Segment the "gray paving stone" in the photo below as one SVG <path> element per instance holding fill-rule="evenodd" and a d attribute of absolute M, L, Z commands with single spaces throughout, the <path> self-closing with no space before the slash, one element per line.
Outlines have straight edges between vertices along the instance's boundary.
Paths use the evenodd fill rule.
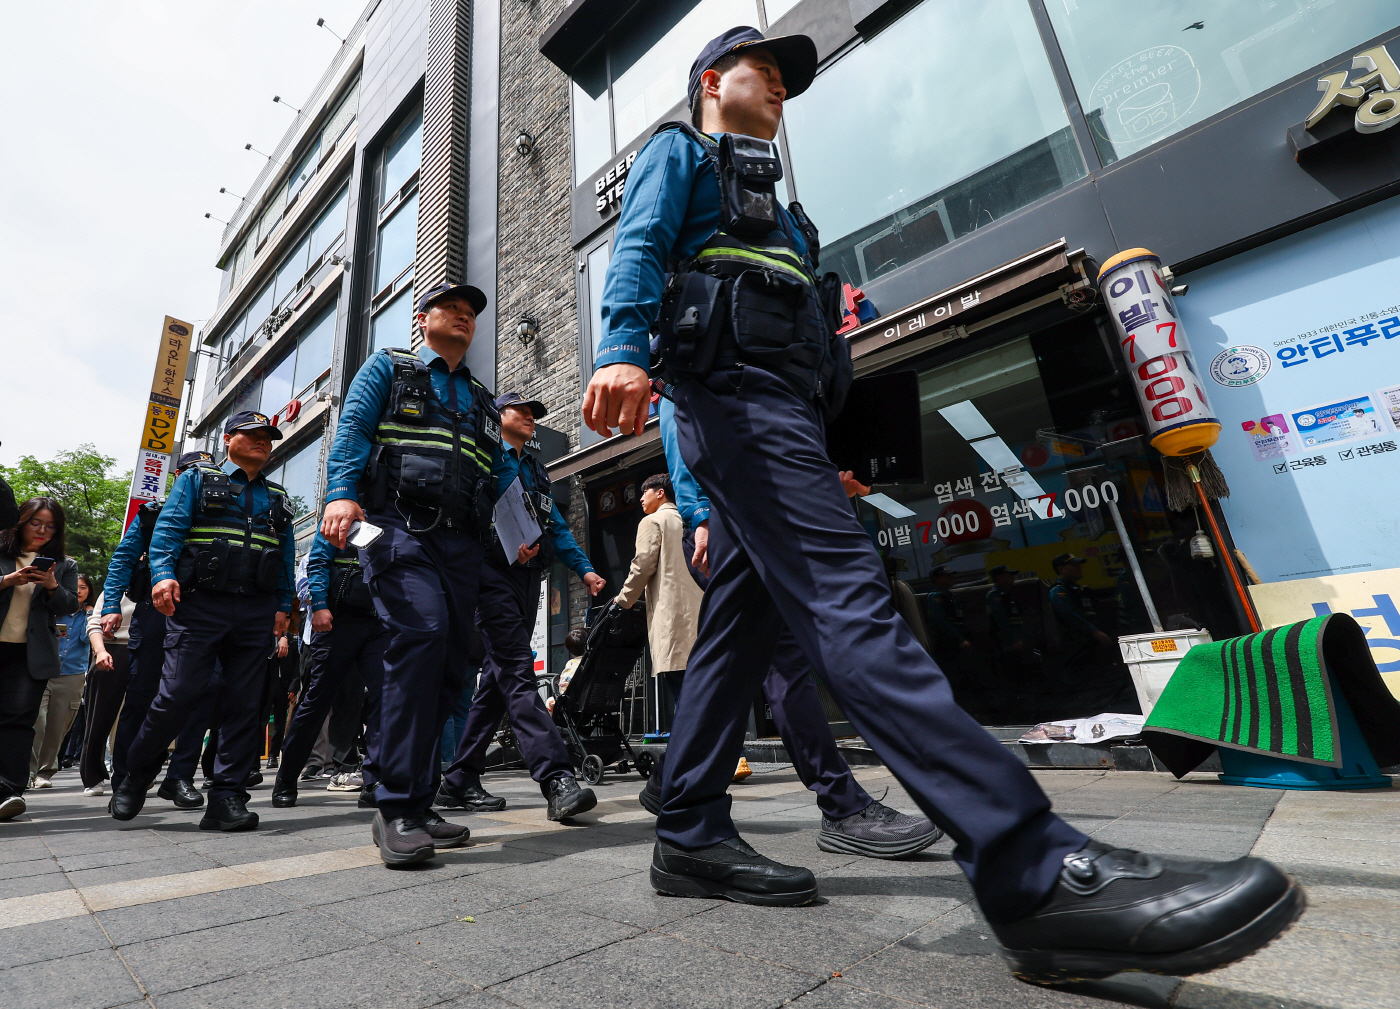
<path fill-rule="evenodd" d="M 70 889 L 72 888 L 64 874 L 58 871 L 53 871 L 33 875 L 19 876 L 8 879 L 0 880 L 0 899 L 32 895 Z"/>
<path fill-rule="evenodd" d="M 53 857 L 46 857 L 12 861 L 5 860 L 0 856 L 0 880 L 44 874 L 60 871 L 61 867 Z"/>
<path fill-rule="evenodd" d="M 381 938 L 455 920 L 464 916 L 476 916 L 504 906 L 518 905 L 527 900 L 517 893 L 481 886 L 470 877 L 457 877 L 421 885 L 319 906 L 319 911 L 350 923 L 359 930 Z"/>
<path fill-rule="evenodd" d="M 68 872 L 67 874 L 73 885 L 80 888 L 119 882 L 212 869 L 218 867 L 207 859 L 172 847 L 164 857 Z"/>
<path fill-rule="evenodd" d="M 0 971 L 0 1005 L 25 1009 L 103 1009 L 139 1000 L 142 993 L 114 951 L 109 948 Z"/>
<path fill-rule="evenodd" d="M 335 850 L 341 847 L 314 840 L 280 835 L 266 838 L 259 838 L 254 834 L 226 835 L 217 841 L 194 842 L 181 844 L 180 849 L 208 859 L 211 865 L 230 866 L 314 854 Z"/>
<path fill-rule="evenodd" d="M 1296 997 L 1292 992 L 1273 990 L 1243 991 L 1187 979 L 1181 986 L 1173 1000 L 1173 1009 L 1329 1009 L 1337 1003 L 1322 1003 Z"/>
<path fill-rule="evenodd" d="M 881 994 L 853 987 L 834 979 L 825 983 L 789 1003 L 796 1009 L 908 1009 L 910 1003 Z"/>
<path fill-rule="evenodd" d="M 525 1009 L 568 1006 L 611 1007 L 683 1007 L 687 1009 L 742 1009 L 779 1006 L 816 986 L 822 979 L 747 957 L 736 956 L 677 938 L 650 933 L 604 947 L 491 988 L 491 992 Z"/>
<path fill-rule="evenodd" d="M 10 832 L 6 830 L 0 836 L 0 865 L 51 857 L 51 851 L 38 834 L 31 834 L 24 836 L 6 836 Z"/>
<path fill-rule="evenodd" d="M 118 946 L 122 946 L 239 922 L 245 922 L 301 910 L 301 905 L 265 886 L 250 886 L 98 912 L 97 916 Z"/>
<path fill-rule="evenodd" d="M 421 885 L 429 879 L 450 878 L 468 874 L 467 870 L 451 865 L 439 858 L 430 862 L 395 870 L 379 865 L 277 881 L 265 885 L 301 904 L 312 906 L 337 902 L 365 895 L 379 893 Z"/>
<path fill-rule="evenodd" d="M 110 943 L 94 918 L 84 916 L 16 927 L 0 930 L 0 968 L 8 968 L 50 960 L 110 947 Z"/>
<path fill-rule="evenodd" d="M 57 856 L 57 860 L 63 869 L 71 873 L 85 873 L 91 870 L 185 858 L 194 854 L 174 845 L 165 844 L 87 851 L 83 850 L 67 851 Z M 143 871 L 140 875 L 158 875 L 158 872 L 147 873 Z M 206 862 L 204 868 L 214 867 L 214 863 Z"/>
<path fill-rule="evenodd" d="M 528 897 L 538 897 L 569 891 L 585 885 L 630 874 L 637 871 L 621 863 L 589 860 L 572 857 L 558 857 L 521 865 L 512 865 L 477 873 L 477 881 L 486 886 L 512 891 Z"/>
<path fill-rule="evenodd" d="M 719 906 L 716 902 L 661 896 L 652 889 L 646 872 L 637 873 L 589 885 L 539 899 L 543 903 L 573 910 L 643 928 L 658 928 L 687 917 L 712 911 Z"/>

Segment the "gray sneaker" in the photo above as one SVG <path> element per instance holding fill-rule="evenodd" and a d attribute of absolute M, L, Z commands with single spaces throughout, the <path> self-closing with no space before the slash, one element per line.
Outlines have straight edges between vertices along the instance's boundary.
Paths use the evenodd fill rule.
<path fill-rule="evenodd" d="M 381 812 L 377 812 L 372 824 L 372 838 L 379 847 L 382 859 L 386 865 L 394 866 L 427 860 L 435 856 L 434 838 L 427 832 L 426 824 L 420 815 L 386 820 Z"/>
<path fill-rule="evenodd" d="M 817 840 L 820 850 L 889 859 L 907 857 L 930 846 L 943 836 L 943 832 L 924 817 L 908 816 L 878 802 L 873 802 L 861 812 L 839 820 L 833 820 L 824 816 Z"/>
<path fill-rule="evenodd" d="M 354 771 L 335 773 L 326 787 L 326 791 L 350 791 L 359 792 L 363 787 L 363 775 L 358 769 Z"/>

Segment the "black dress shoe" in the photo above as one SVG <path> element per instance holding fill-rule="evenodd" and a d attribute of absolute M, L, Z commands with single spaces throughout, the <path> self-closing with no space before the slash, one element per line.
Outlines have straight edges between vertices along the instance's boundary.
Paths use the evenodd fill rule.
<path fill-rule="evenodd" d="M 506 806 L 506 799 L 489 794 L 482 786 L 478 775 L 468 772 L 466 785 L 459 789 L 452 788 L 444 778 L 441 784 L 435 800 L 435 805 L 445 808 L 462 809 L 472 812 L 505 810 Z"/>
<path fill-rule="evenodd" d="M 249 774 L 244 783 L 244 788 L 251 788 L 263 783 L 264 777 L 259 769 L 255 767 Z"/>
<path fill-rule="evenodd" d="M 672 896 L 720 898 L 742 903 L 775 906 L 796 906 L 811 902 L 818 894 L 814 873 L 806 868 L 779 864 L 759 854 L 738 836 L 701 849 L 686 850 L 659 839 L 655 845 L 650 876 L 652 886 L 659 893 Z"/>
<path fill-rule="evenodd" d="M 109 811 L 114 818 L 120 821 L 129 821 L 141 812 L 154 776 L 147 778 L 132 772 L 124 777 L 119 785 L 115 786 L 108 804 Z"/>
<path fill-rule="evenodd" d="M 193 809 L 203 807 L 206 798 L 194 787 L 192 780 L 175 779 L 167 778 L 160 787 L 157 793 L 158 797 L 173 802 L 176 807 L 183 809 Z"/>
<path fill-rule="evenodd" d="M 368 782 L 362 785 L 357 804 L 357 808 L 377 808 L 376 784 Z"/>
<path fill-rule="evenodd" d="M 1299 917 L 1307 904 L 1303 888 L 1271 863 L 1254 857 L 1222 862 L 1172 860 L 1091 841 L 1082 850 L 1066 857 L 1055 887 L 1036 912 L 1012 922 L 993 926 L 1004 957 L 1020 980 L 1043 984 L 1102 978 L 1126 969 L 1181 976 L 1212 970 L 1249 955 L 1271 942 Z"/>
<path fill-rule="evenodd" d="M 288 782 L 280 773 L 274 782 L 271 804 L 274 808 L 285 808 L 297 806 L 298 789 L 295 781 Z"/>
<path fill-rule="evenodd" d="M 265 767 L 270 770 L 277 769 L 279 766 L 279 762 L 277 756 L 272 756 L 267 761 Z"/>
<path fill-rule="evenodd" d="M 559 821 L 593 809 L 597 803 L 595 793 L 590 789 L 580 787 L 573 775 L 565 775 L 549 779 L 541 785 L 542 791 L 548 799 L 548 820 Z"/>
<path fill-rule="evenodd" d="M 653 815 L 659 815 L 661 807 L 660 775 L 654 770 L 647 780 L 643 790 L 638 794 L 638 799 L 643 808 Z"/>
<path fill-rule="evenodd" d="M 457 848 L 467 844 L 470 837 L 469 828 L 464 825 L 448 822 L 430 807 L 423 815 L 423 819 L 426 831 L 433 840 L 433 846 L 437 849 Z"/>
<path fill-rule="evenodd" d="M 435 844 L 422 817 L 414 816 L 386 820 L 381 812 L 377 812 L 372 825 L 372 837 L 379 847 L 382 859 L 386 865 L 395 866 L 424 861 L 435 857 Z"/>
<path fill-rule="evenodd" d="M 201 819 L 198 827 L 203 830 L 216 830 L 228 832 L 251 830 L 257 829 L 259 819 L 256 813 L 248 811 L 242 800 L 235 796 L 231 796 L 217 802 L 212 803 Z"/>

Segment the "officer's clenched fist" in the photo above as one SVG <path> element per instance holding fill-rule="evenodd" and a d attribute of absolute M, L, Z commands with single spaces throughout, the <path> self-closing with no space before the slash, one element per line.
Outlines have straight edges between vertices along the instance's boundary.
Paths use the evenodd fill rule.
<path fill-rule="evenodd" d="M 156 583 L 152 588 L 152 603 L 158 611 L 167 616 L 173 616 L 176 604 L 181 600 L 179 582 L 175 579 L 165 579 Z"/>
<path fill-rule="evenodd" d="M 651 393 L 650 383 L 646 372 L 636 365 L 620 363 L 598 369 L 588 384 L 582 408 L 585 421 L 589 427 L 605 437 L 610 437 L 614 426 L 624 433 L 642 434 L 648 416 Z"/>
<path fill-rule="evenodd" d="M 327 503 L 323 516 L 321 531 L 323 537 L 340 549 L 344 549 L 352 524 L 357 521 L 364 521 L 364 512 L 354 500 L 342 499 Z"/>

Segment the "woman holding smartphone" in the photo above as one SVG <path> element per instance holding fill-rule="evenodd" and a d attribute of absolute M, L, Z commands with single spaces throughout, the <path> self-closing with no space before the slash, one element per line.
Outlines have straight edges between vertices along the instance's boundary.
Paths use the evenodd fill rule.
<path fill-rule="evenodd" d="M 49 788 L 59 765 L 59 750 L 76 716 L 82 701 L 85 676 L 89 666 L 92 651 L 88 633 L 88 623 L 97 596 L 87 575 L 79 573 L 77 579 L 78 611 L 55 622 L 55 627 L 60 639 L 60 676 L 47 680 L 37 719 L 30 764 L 31 788 Z"/>
<path fill-rule="evenodd" d="M 27 783 L 35 724 L 48 680 L 61 675 L 59 640 L 55 621 L 79 610 L 76 562 L 64 556 L 64 511 L 59 503 L 49 497 L 27 499 L 20 507 L 17 524 L 0 532 L 0 821 L 11 819 L 26 810 L 23 794 Z"/>

